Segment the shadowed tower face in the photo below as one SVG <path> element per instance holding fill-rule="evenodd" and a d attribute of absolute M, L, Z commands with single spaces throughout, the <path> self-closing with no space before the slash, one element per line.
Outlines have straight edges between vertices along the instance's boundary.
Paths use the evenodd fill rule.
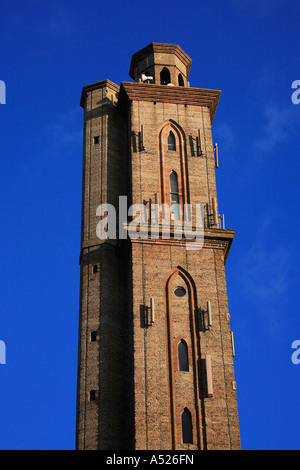
<path fill-rule="evenodd" d="M 130 67 L 131 82 L 121 82 L 120 86 L 105 80 L 83 87 L 81 102 L 84 114 L 83 172 L 79 341 L 76 444 L 77 449 L 132 450 L 167 450 L 240 449 L 240 441 L 233 359 L 234 351 L 226 289 L 225 264 L 234 235 L 234 230 L 226 229 L 218 208 L 215 172 L 218 165 L 217 146 L 213 145 L 211 129 L 221 91 L 191 87 L 188 80 L 192 59 L 177 45 L 152 43 L 133 55 Z M 191 238 L 199 226 L 196 207 L 201 208 L 202 236 Z M 182 229 L 178 237 L 178 226 Z"/>

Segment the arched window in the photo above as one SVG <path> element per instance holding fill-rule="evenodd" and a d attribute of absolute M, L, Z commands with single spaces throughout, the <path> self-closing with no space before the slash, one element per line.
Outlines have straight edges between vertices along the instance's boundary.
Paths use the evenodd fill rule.
<path fill-rule="evenodd" d="M 176 151 L 176 142 L 174 134 L 171 130 L 168 136 L 168 150 L 171 151 Z"/>
<path fill-rule="evenodd" d="M 176 220 L 180 220 L 180 213 L 179 200 L 178 179 L 177 173 L 173 170 L 170 174 L 170 195 L 171 215 L 172 213 L 174 219 Z"/>
<path fill-rule="evenodd" d="M 170 76 L 170 72 L 165 66 L 160 73 L 160 80 L 162 85 L 168 85 L 171 81 Z"/>
<path fill-rule="evenodd" d="M 183 340 L 181 340 L 178 345 L 178 355 L 179 371 L 189 371 L 188 351 L 187 343 Z"/>
<path fill-rule="evenodd" d="M 189 444 L 193 444 L 193 443 L 192 420 L 190 411 L 186 408 L 185 408 L 181 415 L 182 429 L 182 442 L 185 443 Z"/>
<path fill-rule="evenodd" d="M 179 72 L 178 78 L 178 82 L 179 86 L 184 86 L 184 80 L 181 74 Z"/>

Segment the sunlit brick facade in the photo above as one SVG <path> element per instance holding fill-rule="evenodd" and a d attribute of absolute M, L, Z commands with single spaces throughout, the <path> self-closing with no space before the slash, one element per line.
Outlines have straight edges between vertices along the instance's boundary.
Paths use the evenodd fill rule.
<path fill-rule="evenodd" d="M 191 63 L 189 56 L 177 45 L 153 43 L 133 55 L 130 70 L 131 81 L 116 85 L 107 79 L 84 87 L 81 102 L 84 112 L 83 175 L 79 344 L 76 448 L 81 449 L 191 450 L 240 449 L 240 441 L 233 359 L 234 350 L 227 299 L 225 264 L 234 235 L 234 230 L 226 229 L 218 210 L 215 172 L 217 155 L 213 143 L 211 129 L 221 91 L 190 87 L 188 80 Z M 174 237 L 175 213 L 172 209 L 174 201 L 183 213 L 187 204 L 201 204 L 204 209 L 204 239 L 200 249 L 187 249 L 187 240 Z M 131 220 L 120 217 L 120 196 L 127 196 L 127 209 L 134 204 L 142 204 L 148 221 L 140 224 L 141 238 L 121 237 Z M 98 207 L 107 203 L 116 209 L 116 236 L 98 237 L 97 227 L 101 216 Z M 164 224 L 161 219 L 156 226 L 158 236 L 151 237 L 151 224 L 154 203 L 170 206 L 171 229 L 169 238 L 162 238 Z M 193 227 L 195 223 L 193 210 L 189 216 Z"/>

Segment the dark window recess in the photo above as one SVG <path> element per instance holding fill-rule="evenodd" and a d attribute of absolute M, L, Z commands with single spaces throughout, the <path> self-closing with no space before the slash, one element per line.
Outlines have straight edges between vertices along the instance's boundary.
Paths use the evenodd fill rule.
<path fill-rule="evenodd" d="M 189 371 L 188 352 L 188 348 L 186 342 L 183 340 L 182 339 L 178 345 L 178 357 L 179 367 L 179 371 Z"/>
<path fill-rule="evenodd" d="M 94 274 L 97 273 L 98 269 L 97 265 L 93 265 L 93 272 Z"/>
<path fill-rule="evenodd" d="M 175 137 L 172 131 L 171 130 L 168 136 L 168 150 L 171 151 L 176 151 L 176 142 Z"/>
<path fill-rule="evenodd" d="M 185 288 L 180 286 L 176 288 L 174 292 L 177 297 L 181 297 L 185 296 L 186 292 L 186 290 L 184 289 Z"/>
<path fill-rule="evenodd" d="M 175 220 L 180 220 L 180 212 L 179 201 L 178 180 L 177 173 L 173 170 L 170 174 L 170 193 L 171 213 L 172 213 Z"/>
<path fill-rule="evenodd" d="M 97 341 L 97 331 L 92 331 L 91 334 L 91 341 L 93 342 Z"/>
<path fill-rule="evenodd" d="M 179 86 L 184 86 L 184 80 L 181 74 L 179 74 L 178 77 L 178 82 Z"/>
<path fill-rule="evenodd" d="M 99 136 L 94 136 L 94 144 L 99 144 Z"/>
<path fill-rule="evenodd" d="M 95 390 L 91 390 L 90 393 L 90 401 L 95 401 L 96 399 L 96 392 Z"/>
<path fill-rule="evenodd" d="M 171 81 L 170 76 L 170 72 L 165 66 L 160 73 L 160 80 L 162 85 L 168 85 Z"/>
<path fill-rule="evenodd" d="M 182 426 L 182 442 L 185 443 L 189 444 L 193 444 L 193 443 L 192 420 L 190 411 L 186 408 L 185 408 L 181 416 Z"/>

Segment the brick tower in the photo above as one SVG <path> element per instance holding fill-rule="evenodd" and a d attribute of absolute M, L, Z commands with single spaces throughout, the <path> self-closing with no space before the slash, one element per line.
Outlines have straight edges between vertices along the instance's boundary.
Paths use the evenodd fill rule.
<path fill-rule="evenodd" d="M 227 299 L 225 264 L 235 232 L 226 228 L 218 210 L 215 170 L 218 165 L 217 145 L 213 145 L 211 129 L 221 91 L 191 87 L 188 81 L 191 59 L 178 45 L 152 43 L 132 56 L 130 75 L 134 81 L 121 83 L 120 87 L 107 79 L 84 87 L 81 102 L 84 112 L 83 177 L 79 340 L 76 449 L 131 450 L 163 450 L 240 449 L 240 442 L 233 360 L 234 350 Z M 200 243 L 191 249 L 187 243 L 193 243 L 185 231 L 181 238 L 176 236 L 176 227 L 182 226 L 184 217 L 191 222 L 192 231 L 196 225 L 194 208 L 201 204 L 204 220 L 204 233 Z M 130 236 L 130 226 L 136 214 L 129 210 L 136 203 L 140 208 L 137 236 Z M 105 235 L 98 227 L 103 221 L 107 222 Z M 115 217 L 108 219 L 108 214 L 115 211 Z"/>

